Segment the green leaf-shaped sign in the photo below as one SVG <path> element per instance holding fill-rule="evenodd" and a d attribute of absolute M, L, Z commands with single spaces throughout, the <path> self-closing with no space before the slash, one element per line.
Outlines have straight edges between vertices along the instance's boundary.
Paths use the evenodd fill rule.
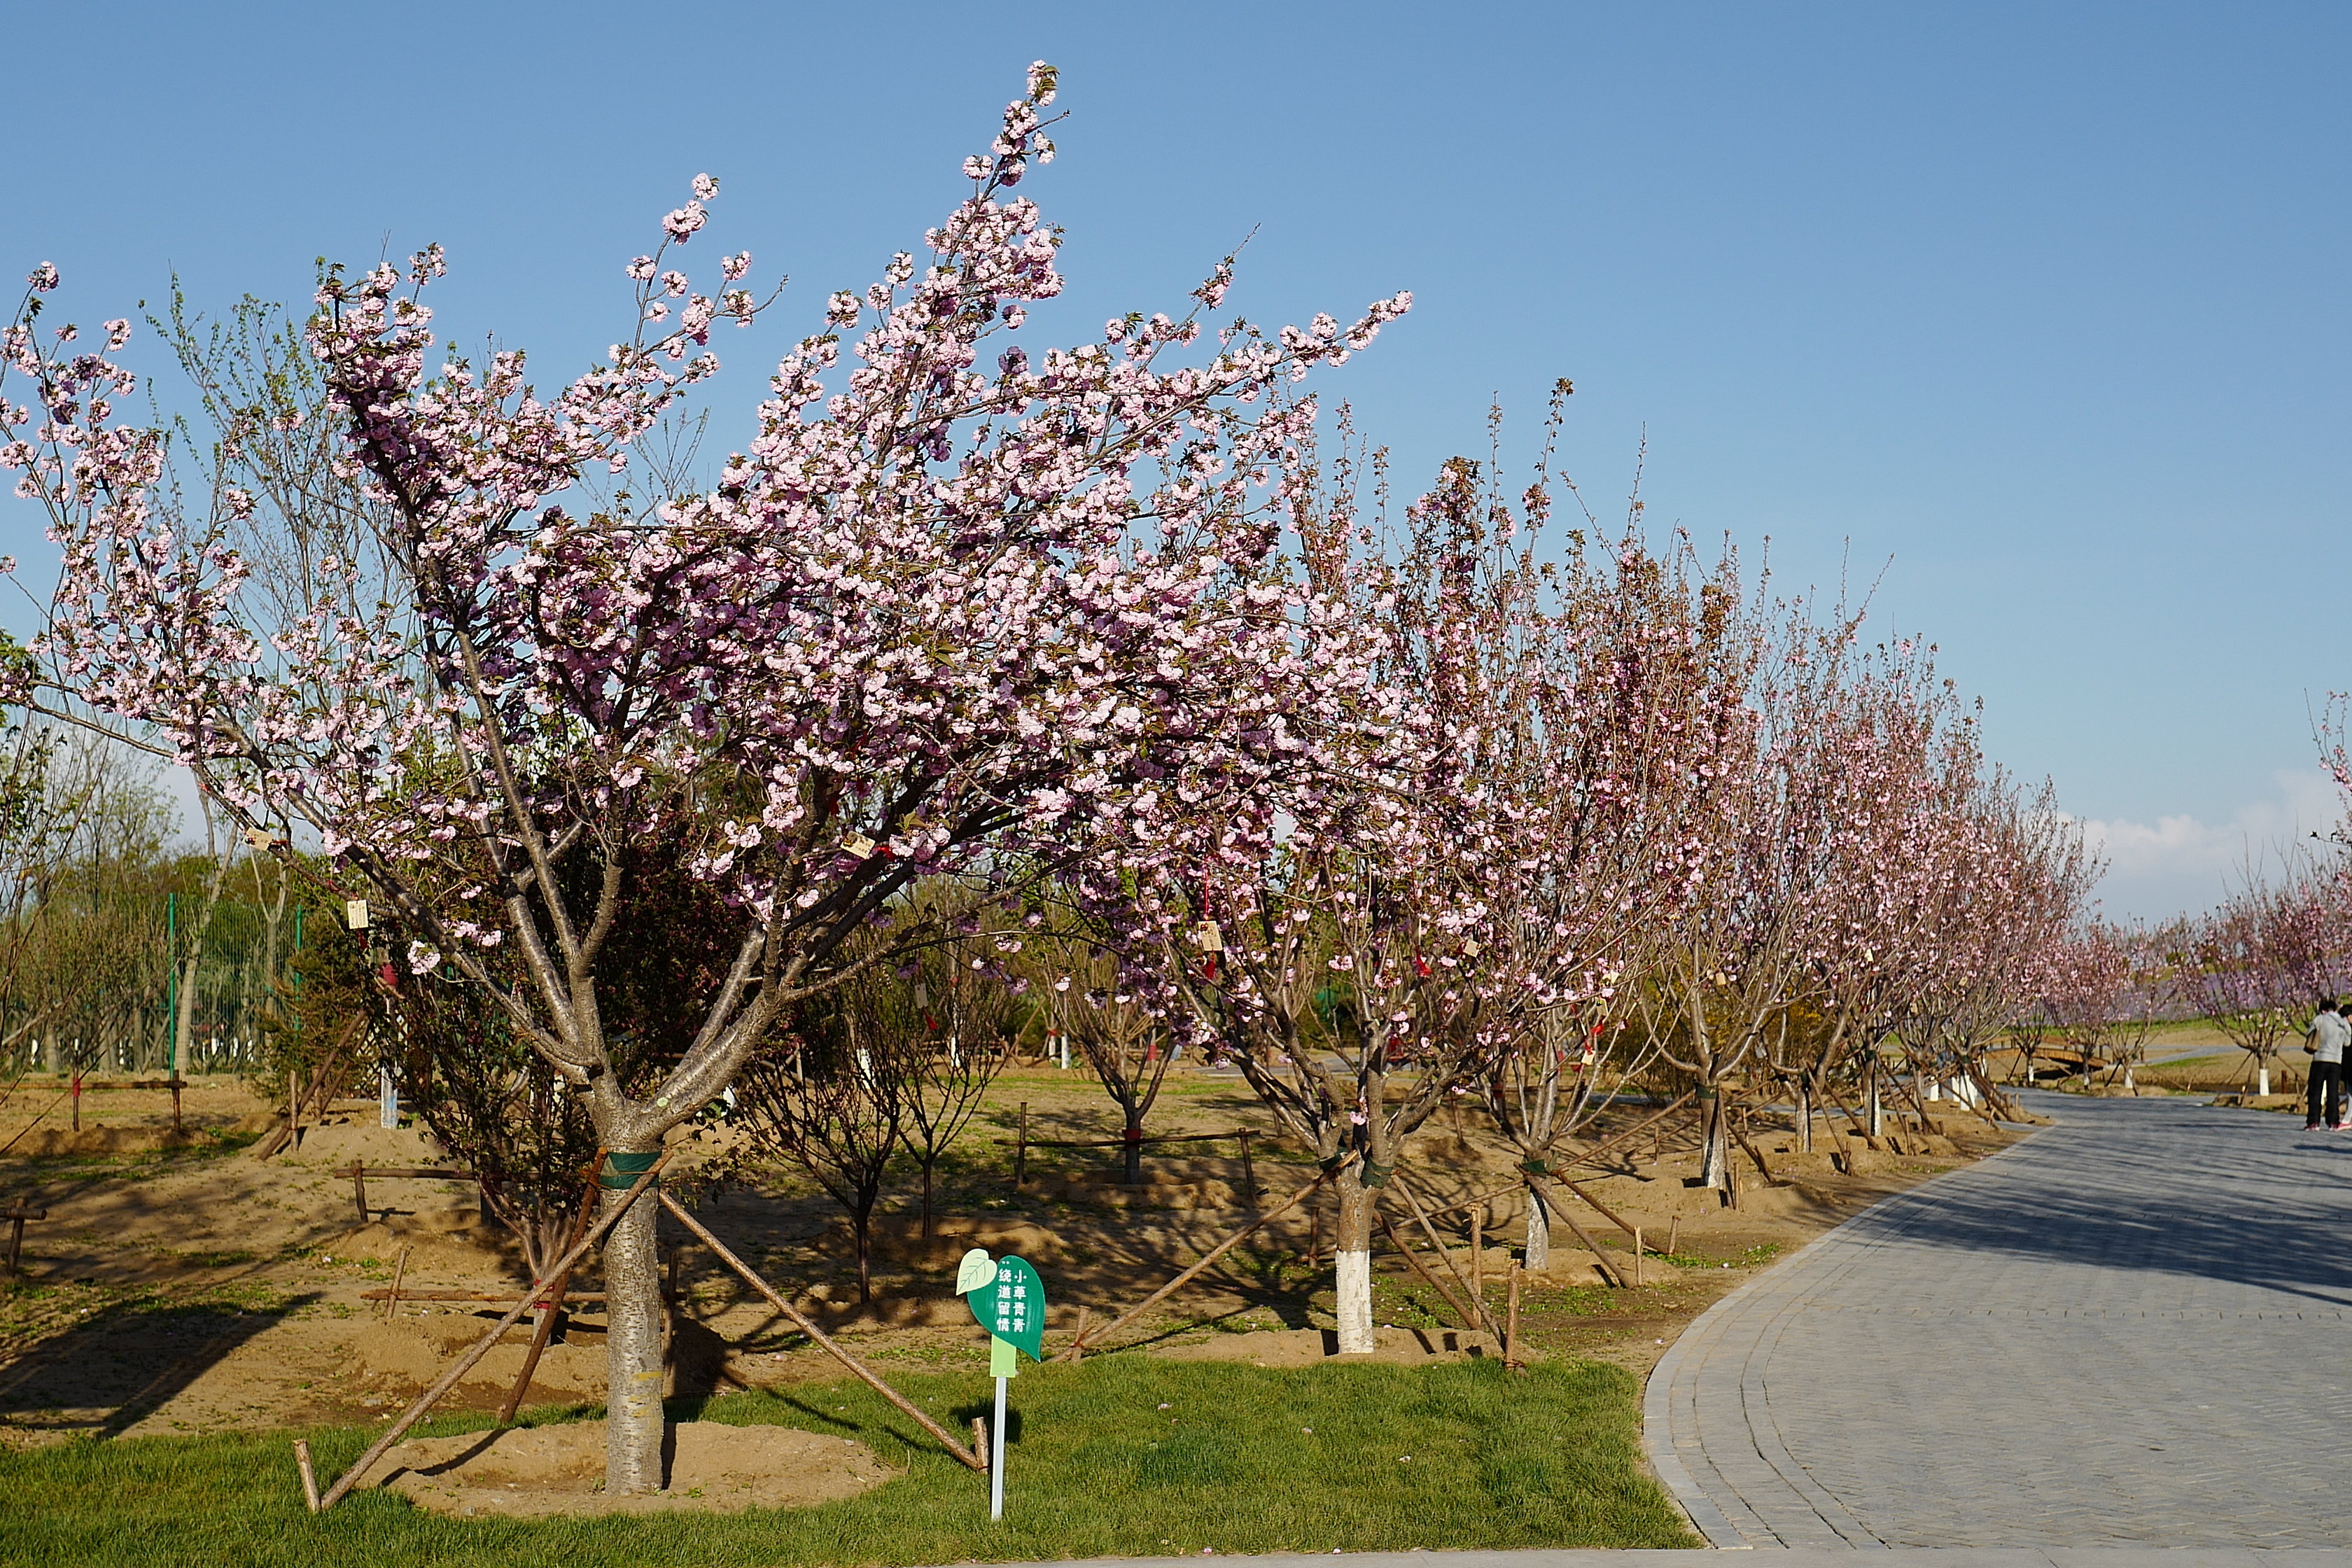
<path fill-rule="evenodd" d="M 1013 1344 L 1034 1360 L 1042 1360 L 1042 1342 L 1046 1305 L 1042 1281 L 1034 1268 L 1022 1258 L 1009 1256 L 997 1260 L 993 1279 L 964 1295 L 977 1322 L 992 1335 Z"/>

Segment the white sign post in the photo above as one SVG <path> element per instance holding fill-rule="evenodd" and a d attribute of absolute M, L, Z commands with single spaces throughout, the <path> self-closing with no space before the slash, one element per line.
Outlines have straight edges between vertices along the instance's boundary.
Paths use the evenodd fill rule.
<path fill-rule="evenodd" d="M 964 1297 L 976 1320 L 991 1335 L 990 1371 L 995 1381 L 994 1418 L 991 1430 L 989 1460 L 991 1520 L 1003 1518 L 1007 1416 L 1007 1383 L 1019 1373 L 1019 1356 L 1025 1352 L 1032 1359 L 1040 1359 L 1045 1308 L 1042 1282 L 1034 1267 L 1015 1256 L 992 1260 L 984 1248 L 972 1248 L 963 1256 L 958 1270 L 957 1293 Z"/>

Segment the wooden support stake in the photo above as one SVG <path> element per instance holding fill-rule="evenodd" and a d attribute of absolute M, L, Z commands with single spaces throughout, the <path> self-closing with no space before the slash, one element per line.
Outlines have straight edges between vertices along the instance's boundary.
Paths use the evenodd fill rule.
<path fill-rule="evenodd" d="M 21 1272 L 21 1257 L 26 1224 L 29 1221 L 39 1221 L 47 1218 L 46 1209 L 30 1209 L 19 1206 L 0 1212 L 0 1215 L 10 1222 L 11 1231 L 6 1258 L 6 1272 L 13 1276 Z"/>
<path fill-rule="evenodd" d="M 1672 1258 L 1678 1250 L 1678 1238 L 1679 1215 L 1670 1215 L 1670 1228 L 1668 1245 L 1665 1250 L 1667 1257 Z"/>
<path fill-rule="evenodd" d="M 903 1413 L 919 1423 L 946 1447 L 953 1457 L 975 1470 L 986 1470 L 985 1449 L 969 1453 L 943 1427 L 877 1376 L 796 1309 L 672 1197 L 664 1193 L 659 1198 L 664 1208 L 707 1246 L 719 1260 L 730 1268 L 802 1332 Z"/>
<path fill-rule="evenodd" d="M 1768 1184 L 1777 1184 L 1778 1180 L 1761 1152 L 1751 1142 L 1736 1120 L 1727 1116 L 1726 1127 L 1741 1149 L 1750 1156 Z"/>
<path fill-rule="evenodd" d="M 1504 1342 L 1504 1361 L 1507 1370 L 1522 1370 L 1524 1364 L 1519 1353 L 1519 1324 L 1522 1279 L 1525 1269 L 1516 1260 L 1509 1270 L 1507 1322 Z"/>
<path fill-rule="evenodd" d="M 1853 1151 L 1847 1131 L 1838 1126 L 1838 1116 L 1842 1114 L 1858 1134 L 1861 1121 L 1849 1110 L 1824 1077 L 1821 1090 L 1835 1114 L 1825 1115 L 1824 1120 L 1832 1139 L 1837 1143 L 1837 1156 L 1843 1163 L 1849 1175 L 1853 1173 Z"/>
<path fill-rule="evenodd" d="M 1090 1312 L 1089 1307 L 1082 1305 L 1078 1309 L 1076 1321 L 1071 1347 L 1073 1361 L 1076 1358 L 1078 1352 L 1077 1347 L 1083 1344 L 1087 1332 Z"/>
<path fill-rule="evenodd" d="M 366 1202 L 364 1181 L 365 1167 L 355 1161 L 348 1173 L 352 1178 L 355 1206 L 359 1224 L 364 1226 L 368 1222 L 369 1213 Z"/>
<path fill-rule="evenodd" d="M 1597 1241 L 1586 1232 L 1565 1205 L 1554 1205 L 1559 1216 L 1570 1228 L 1583 1247 L 1593 1256 L 1596 1265 L 1604 1280 L 1618 1288 L 1624 1288 L 1627 1278 L 1612 1265 Z"/>
<path fill-rule="evenodd" d="M 979 1458 L 977 1468 L 982 1473 L 986 1472 L 990 1448 L 987 1420 L 984 1416 L 975 1415 L 971 1419 L 972 1447 Z"/>
<path fill-rule="evenodd" d="M 1244 1129 L 1238 1133 L 1244 1173 L 1244 1189 L 1246 1201 L 1255 1205 L 1258 1200 L 1259 1193 L 1255 1180 L 1252 1155 L 1253 1130 Z"/>
<path fill-rule="evenodd" d="M 1025 1155 L 1028 1143 L 1027 1127 L 1028 1118 L 1028 1101 L 1020 1103 L 1014 1168 L 1014 1185 L 1017 1193 L 1025 1182 Z"/>
<path fill-rule="evenodd" d="M 1568 1165 L 1597 1163 L 1601 1155 L 1623 1144 L 1645 1130 L 1655 1129 L 1662 1140 L 1664 1121 L 1695 1098 L 1694 1091 L 1683 1095 L 1643 1121 L 1565 1161 Z"/>
<path fill-rule="evenodd" d="M 1058 1359 L 1065 1363 L 1075 1363 L 1090 1343 L 1104 1340 L 1209 1268 L 1228 1251 L 1259 1229 L 1318 1192 L 1337 1172 L 1360 1156 L 1353 1151 L 1242 1230 L 1222 1243 L 1134 1307 L 1116 1317 L 1097 1333 L 1082 1333 Z"/>
<path fill-rule="evenodd" d="M 383 1317 L 387 1323 L 394 1321 L 406 1263 L 410 1251 L 409 1245 L 403 1245 L 396 1260 L 394 1274 L 386 1296 Z"/>
<path fill-rule="evenodd" d="M 320 1512 L 322 1507 L 311 1455 L 306 1439 L 295 1439 L 292 1445 L 308 1509 L 314 1513 Z"/>
<path fill-rule="evenodd" d="M 1380 1217 L 1382 1227 L 1391 1241 L 1417 1276 L 1445 1301 L 1459 1325 L 1465 1329 L 1478 1329 L 1479 1318 L 1444 1282 L 1429 1272 L 1407 1240 L 1398 1233 L 1391 1217 L 1383 1213 Z"/>
<path fill-rule="evenodd" d="M 1437 1237 L 1434 1229 L 1409 1184 L 1399 1178 L 1392 1178 L 1391 1184 L 1406 1201 L 1435 1254 L 1465 1291 L 1472 1288 Z M 1474 1299 L 1472 1304 L 1476 1315 L 1476 1322 L 1491 1338 L 1500 1341 L 1500 1328 L 1486 1310 L 1483 1302 Z"/>
<path fill-rule="evenodd" d="M 1471 1255 L 1471 1288 L 1473 1300 L 1483 1304 L 1485 1213 L 1484 1205 L 1472 1209 L 1469 1223 Z"/>
<path fill-rule="evenodd" d="M 545 1281 L 535 1281 L 532 1289 L 412 1404 L 320 1500 L 320 1512 L 331 1507 L 461 1379 L 520 1319 L 542 1290 Z M 553 1265 L 550 1274 L 571 1268 L 582 1255 L 611 1228 L 654 1181 L 671 1153 L 665 1151 L 607 1215 L 602 1217 L 584 1237 Z"/>
<path fill-rule="evenodd" d="M 1457 1213 L 1464 1213 L 1475 1207 L 1491 1203 L 1495 1199 L 1520 1190 L 1525 1184 L 1524 1175 L 1503 1184 L 1445 1208 L 1428 1211 L 1431 1221 L 1447 1218 Z"/>
<path fill-rule="evenodd" d="M 511 1425 L 521 1402 L 525 1398 L 568 1292 L 572 1271 L 567 1268 L 555 1278 L 545 1299 L 540 1303 L 538 1322 L 515 1384 L 500 1412 L 497 1426 L 502 1429 Z M 599 1149 L 589 1169 L 587 1187 L 567 1246 L 576 1243 L 593 1218 L 598 1174 L 604 1163 L 606 1152 Z"/>
<path fill-rule="evenodd" d="M 1643 1251 L 1642 1233 L 1639 1227 L 1633 1229 L 1633 1283 L 1637 1289 L 1643 1285 Z"/>
<path fill-rule="evenodd" d="M 1634 1226 L 1576 1183 L 1563 1178 L 1554 1178 L 1621 1230 L 1630 1235 L 1634 1233 Z"/>

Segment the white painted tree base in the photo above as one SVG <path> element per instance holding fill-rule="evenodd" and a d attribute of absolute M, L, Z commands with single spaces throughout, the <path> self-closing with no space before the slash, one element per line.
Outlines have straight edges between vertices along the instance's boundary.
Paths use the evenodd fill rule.
<path fill-rule="evenodd" d="M 1376 1351 L 1372 1307 L 1370 1250 L 1343 1250 L 1336 1253 L 1338 1340 L 1338 1352 L 1343 1354 L 1366 1354 Z"/>
<path fill-rule="evenodd" d="M 1528 1271 L 1540 1272 L 1548 1268 L 1549 1260 L 1549 1232 L 1548 1215 L 1540 1198 L 1530 1192 L 1525 1227 L 1523 1263 Z"/>

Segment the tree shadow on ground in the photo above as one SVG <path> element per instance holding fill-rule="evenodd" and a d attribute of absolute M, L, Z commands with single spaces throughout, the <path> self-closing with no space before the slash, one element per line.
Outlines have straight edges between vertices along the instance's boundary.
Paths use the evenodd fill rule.
<path fill-rule="evenodd" d="M 1988 1163 L 1951 1173 L 1853 1221 L 1852 1238 L 1900 1248 L 2002 1254 L 2017 1259 L 2179 1276 L 2193 1298 L 2183 1310 L 2221 1313 L 2265 1310 L 2257 1296 L 2224 1302 L 2186 1282 L 2229 1284 L 2336 1308 L 2352 1308 L 2352 1252 L 2332 1241 L 2352 1205 L 2352 1133 L 2305 1132 L 2286 1116 L 2158 1100 L 2112 1100 L 2033 1094 L 2029 1103 L 2059 1123 Z M 2300 1310 L 2284 1300 L 2267 1310 Z"/>
<path fill-rule="evenodd" d="M 116 1436 L 158 1411 L 234 1351 L 318 1298 L 314 1293 L 292 1296 L 265 1308 L 219 1302 L 162 1304 L 142 1297 L 113 1302 L 58 1333 L 44 1338 L 0 1373 L 0 1427 L 53 1435 Z"/>

